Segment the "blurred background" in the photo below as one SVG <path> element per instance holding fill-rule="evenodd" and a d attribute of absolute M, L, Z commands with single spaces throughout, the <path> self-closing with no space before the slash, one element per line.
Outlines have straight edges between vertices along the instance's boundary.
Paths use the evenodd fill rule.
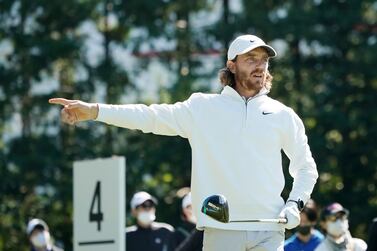
<path fill-rule="evenodd" d="M 187 141 L 177 137 L 165 137 L 112 127 L 92 122 L 72 126 L 62 125 L 59 118 L 60 107 L 49 105 L 47 101 L 51 96 L 107 103 L 168 103 L 184 100 L 196 91 L 219 92 L 221 87 L 217 77 L 217 71 L 225 65 L 225 53 L 230 41 L 238 35 L 248 33 L 260 36 L 278 51 L 279 56 L 271 61 L 270 71 L 274 77 L 273 86 L 270 96 L 292 107 L 304 121 L 313 155 L 317 163 L 320 176 L 312 196 L 321 207 L 336 200 L 350 210 L 350 228 L 353 236 L 366 239 L 370 222 L 377 214 L 377 94 L 377 2 L 372 0 L 289 0 L 285 1 L 265 0 L 107 0 L 0 0 L 0 246 L 0 250 L 27 250 L 26 222 L 33 217 L 43 218 L 50 226 L 54 237 L 68 250 L 72 250 L 73 226 L 72 220 L 73 212 L 72 162 L 78 160 L 120 155 L 127 157 L 127 207 L 132 193 L 144 189 L 158 198 L 157 219 L 174 225 L 179 219 L 179 188 L 190 185 L 191 151 Z M 285 156 L 284 169 L 287 179 L 283 197 L 287 197 L 292 181 L 287 170 L 288 162 Z M 128 212 L 127 225 L 133 223 Z"/>

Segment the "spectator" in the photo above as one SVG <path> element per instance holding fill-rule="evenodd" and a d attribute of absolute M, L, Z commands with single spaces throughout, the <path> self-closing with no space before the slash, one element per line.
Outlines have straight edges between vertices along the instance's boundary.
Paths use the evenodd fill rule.
<path fill-rule="evenodd" d="M 189 193 L 184 196 L 182 200 L 181 211 L 181 219 L 182 219 L 181 223 L 175 230 L 175 234 L 177 242 L 178 245 L 190 235 L 192 230 L 195 229 L 196 223 L 196 218 L 194 214 L 193 214 L 191 197 L 191 193 Z"/>
<path fill-rule="evenodd" d="M 375 218 L 374 220 L 373 218 L 372 224 L 370 228 L 368 242 L 368 247 L 367 251 L 376 251 L 377 249 L 377 218 Z"/>
<path fill-rule="evenodd" d="M 184 240 L 176 249 L 175 251 L 202 251 L 203 249 L 203 232 L 205 231 L 199 231 L 201 230 L 194 229 L 191 233 L 189 237 Z"/>
<path fill-rule="evenodd" d="M 195 228 L 196 224 L 196 218 L 193 212 L 192 208 L 191 193 L 189 193 L 182 199 L 182 224 L 176 229 L 176 233 L 177 245 L 179 245 L 175 251 L 201 251 L 203 247 L 203 231 L 200 231 Z"/>
<path fill-rule="evenodd" d="M 300 225 L 296 228 L 297 232 L 285 241 L 284 251 L 296 251 L 298 250 L 303 251 L 313 251 L 320 243 L 324 238 L 323 234 L 314 228 L 317 222 L 318 218 L 318 213 L 317 208 L 313 200 L 309 200 L 300 214 Z"/>
<path fill-rule="evenodd" d="M 28 222 L 26 231 L 30 242 L 31 247 L 31 251 L 63 251 L 63 250 L 53 245 L 52 239 L 49 230 L 49 228 L 45 221 L 35 218 Z"/>
<path fill-rule="evenodd" d="M 156 216 L 155 217 L 157 200 L 147 192 L 142 191 L 134 194 L 131 200 L 131 213 L 136 219 L 136 225 L 128 227 L 126 230 L 126 251 L 171 251 L 175 249 L 174 229 L 170 224 L 155 222 Z"/>
<path fill-rule="evenodd" d="M 315 250 L 318 251 L 346 251 L 350 250 L 355 251 L 365 251 L 367 247 L 366 243 L 362 240 L 357 238 L 353 238 L 349 232 L 349 228 L 348 221 L 349 211 L 342 206 L 341 204 L 337 203 L 333 203 L 323 208 L 321 215 L 321 226 L 324 231 L 326 235 L 325 239 L 321 243 Z"/>

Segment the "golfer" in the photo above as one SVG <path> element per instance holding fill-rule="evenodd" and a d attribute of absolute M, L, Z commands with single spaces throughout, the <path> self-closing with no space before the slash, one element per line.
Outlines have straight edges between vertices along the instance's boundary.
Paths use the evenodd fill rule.
<path fill-rule="evenodd" d="M 301 201 L 305 202 L 309 199 L 318 175 L 307 140 L 303 123 L 293 110 L 268 96 L 272 83 L 272 77 L 268 70 L 269 59 L 276 56 L 276 51 L 257 36 L 251 35 L 238 36 L 231 44 L 227 53 L 226 67 L 220 71 L 220 81 L 224 87 L 220 94 L 193 93 L 187 100 L 173 104 L 155 104 L 148 106 L 141 104 L 132 104 L 116 105 L 88 103 L 82 101 L 59 98 L 50 99 L 50 103 L 64 105 L 61 114 L 62 120 L 70 124 L 88 120 L 94 120 L 121 127 L 140 130 L 146 133 L 173 136 L 178 135 L 189 140 L 192 151 L 192 178 L 191 182 L 193 206 L 197 219 L 197 228 L 204 229 L 204 237 L 203 250 L 229 251 L 248 250 L 283 250 L 284 240 L 284 228 L 292 229 L 300 223 L 299 209 L 303 208 Z M 266 223 L 224 223 L 218 222 L 201 213 L 200 207 L 205 198 L 214 194 L 222 194 L 228 199 L 231 220 L 243 219 L 274 218 L 279 216 L 288 220 L 288 224 Z M 286 204 L 281 196 L 285 183 L 282 167 L 281 149 L 290 159 L 289 172 L 295 181 Z"/>

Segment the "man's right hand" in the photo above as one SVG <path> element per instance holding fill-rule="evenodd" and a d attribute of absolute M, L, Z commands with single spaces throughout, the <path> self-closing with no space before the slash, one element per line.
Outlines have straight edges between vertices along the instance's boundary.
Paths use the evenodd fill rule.
<path fill-rule="evenodd" d="M 49 103 L 54 104 L 58 104 L 64 106 L 64 107 L 61 111 L 61 118 L 63 122 L 73 125 L 78 122 L 97 119 L 98 113 L 98 105 L 93 103 L 88 103 L 78 100 L 70 100 L 62 98 L 51 98 L 53 99 L 49 99 Z"/>

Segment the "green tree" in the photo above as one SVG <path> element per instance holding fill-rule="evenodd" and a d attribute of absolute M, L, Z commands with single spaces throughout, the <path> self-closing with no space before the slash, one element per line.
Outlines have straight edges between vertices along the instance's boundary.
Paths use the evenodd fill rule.
<path fill-rule="evenodd" d="M 56 136 L 49 132 L 51 124 L 49 110 L 45 104 L 50 94 L 44 90 L 54 89 L 42 83 L 44 79 L 56 73 L 61 80 L 68 80 L 78 57 L 82 39 L 75 32 L 79 24 L 85 20 L 93 7 L 93 2 L 83 1 L 66 1 L 64 5 L 53 1 L 19 1 L 0 1 L 1 17 L 0 32 L 2 41 L 8 41 L 13 51 L 4 61 L 0 68 L 0 76 L 2 80 L 1 91 L 1 97 L 2 127 L 8 123 L 12 113 L 20 115 L 20 134 L 9 140 L 6 146 L 2 148 L 2 160 L 1 164 L 2 178 L 2 195 L 0 199 L 2 219 L 0 223 L 0 250 L 25 250 L 27 242 L 25 231 L 25 225 L 30 217 L 42 217 L 52 226 L 62 226 L 54 232 L 56 237 L 66 243 L 71 242 L 70 217 L 72 210 L 71 193 L 66 188 L 71 182 L 71 172 L 64 160 L 64 149 L 60 148 Z M 63 168 L 56 170 L 56 165 Z"/>

